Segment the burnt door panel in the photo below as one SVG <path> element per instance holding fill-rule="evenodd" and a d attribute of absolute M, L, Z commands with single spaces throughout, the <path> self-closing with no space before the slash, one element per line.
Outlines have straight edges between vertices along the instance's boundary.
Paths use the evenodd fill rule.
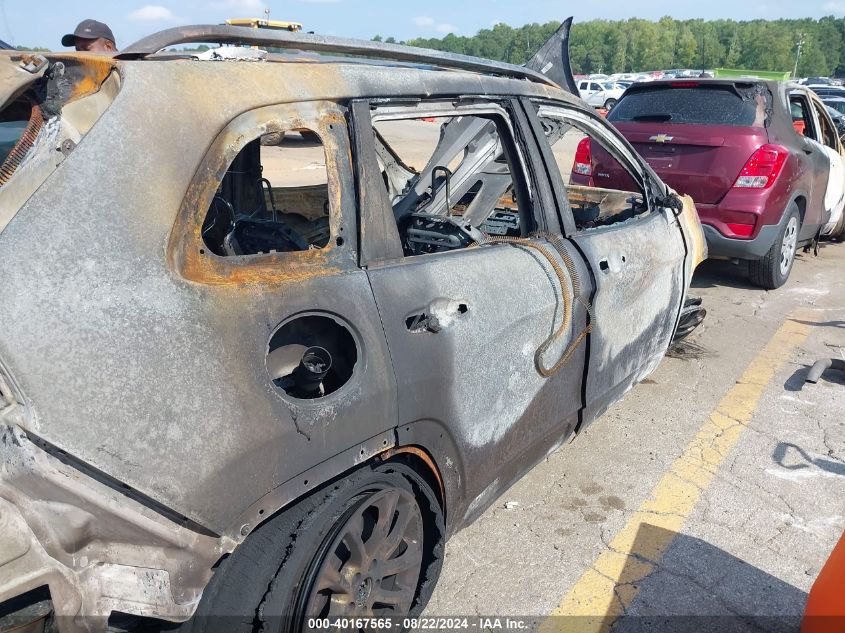
<path fill-rule="evenodd" d="M 805 94 L 794 93 L 789 97 L 792 108 L 793 121 L 803 123 L 803 137 L 800 141 L 800 149 L 797 154 L 802 173 L 807 173 L 808 199 L 799 236 L 800 241 L 812 239 L 817 233 L 825 221 L 824 199 L 830 170 L 829 158 L 821 145 L 813 141 L 821 138 L 819 123 L 809 99 Z"/>
<path fill-rule="evenodd" d="M 590 361 L 586 384 L 586 407 L 584 419 L 587 424 L 599 416 L 637 382 L 656 369 L 671 342 L 679 310 L 685 296 L 684 263 L 686 249 L 678 222 L 672 212 L 661 210 L 617 226 L 581 232 L 572 238 L 594 271 L 596 290 L 593 300 L 595 321 L 590 340 Z"/>
<path fill-rule="evenodd" d="M 499 494 L 562 441 L 576 426 L 580 406 L 585 344 L 579 345 L 568 362 L 553 377 L 542 377 L 535 366 L 535 353 L 560 325 L 564 306 L 557 278 L 548 259 L 526 247 L 493 245 L 433 255 L 421 256 L 370 268 L 369 276 L 385 330 L 397 380 L 399 427 L 421 421 L 435 421 L 457 446 L 464 469 L 460 498 L 454 510 L 462 514 L 453 520 L 460 524 L 480 514 Z M 574 317 L 568 329 L 543 357 L 545 366 L 553 365 L 585 325 L 586 314 L 581 303 L 573 303 Z M 564 264 L 552 246 L 540 240 L 561 268 Z M 579 267 L 579 275 L 587 275 L 586 268 Z"/>
<path fill-rule="evenodd" d="M 672 211 L 652 207 L 657 188 L 646 177 L 640 160 L 606 122 L 564 105 L 541 104 L 528 108 L 529 116 L 535 121 L 545 161 L 558 199 L 564 226 L 572 227 L 568 236 L 590 267 L 594 284 L 592 330 L 589 339 L 589 360 L 585 382 L 583 423 L 587 424 L 600 415 L 628 389 L 656 368 L 670 343 L 685 293 L 685 267 L 686 247 L 680 226 Z M 611 175 L 617 191 L 602 188 Z"/>

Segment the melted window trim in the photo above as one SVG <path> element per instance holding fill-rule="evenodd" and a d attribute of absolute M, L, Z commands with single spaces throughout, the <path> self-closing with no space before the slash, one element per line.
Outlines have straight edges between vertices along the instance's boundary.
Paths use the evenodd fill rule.
<path fill-rule="evenodd" d="M 346 119 L 347 107 L 343 103 L 323 100 L 269 105 L 244 112 L 234 117 L 215 137 L 199 164 L 178 211 L 167 245 L 168 264 L 174 272 L 186 280 L 201 284 L 218 285 L 297 282 L 319 276 L 338 274 L 357 268 L 357 244 L 355 217 L 349 205 L 356 199 L 352 177 L 351 150 Z M 319 135 L 327 158 L 326 167 L 328 178 L 331 239 L 325 248 L 305 251 L 226 257 L 214 255 L 205 247 L 201 233 L 207 210 L 231 162 L 237 154 L 253 137 L 253 130 L 269 133 L 298 127 L 310 129 Z"/>
<path fill-rule="evenodd" d="M 637 221 L 653 215 L 657 208 L 654 182 L 634 156 L 625 146 L 621 140 L 610 134 L 603 128 L 607 124 L 597 118 L 576 110 L 570 110 L 560 105 L 534 101 L 537 116 L 541 126 L 543 117 L 558 120 L 592 137 L 623 167 L 641 191 L 644 199 L 645 210 L 630 217 L 589 227 L 576 226 L 575 234 L 605 230 Z M 563 185 L 566 198 L 566 207 L 573 216 L 568 187 L 564 180 Z M 560 169 L 555 163 L 550 168 Z M 565 179 L 565 174 L 561 173 L 561 178 Z M 600 186 L 593 189 L 601 190 Z"/>
<path fill-rule="evenodd" d="M 15 99 L 28 99 L 40 111 L 43 121 L 29 148 L 0 188 L 0 234 L 18 213 L 71 153 L 76 146 L 99 120 L 115 100 L 122 86 L 123 77 L 113 60 L 94 56 L 65 59 L 60 56 L 50 59 L 54 75 L 36 77 Z M 61 87 L 50 88 L 51 83 L 61 83 Z M 74 80 L 68 79 L 68 74 L 75 75 Z M 20 138 L 13 151 L 20 146 Z"/>
<path fill-rule="evenodd" d="M 493 122 L 501 139 L 504 153 L 508 158 L 511 178 L 511 192 L 523 202 L 517 202 L 520 219 L 520 230 L 526 238 L 544 224 L 543 212 L 539 199 L 539 192 L 534 180 L 536 176 L 522 146 L 525 141 L 521 136 L 519 127 L 514 115 L 505 104 L 511 102 L 512 97 L 502 97 L 493 101 L 487 100 L 481 101 L 458 99 L 434 99 L 409 103 L 405 101 L 370 101 L 370 121 L 375 133 L 377 122 L 419 120 L 425 118 L 441 118 L 458 119 L 471 116 Z M 414 259 L 428 255 L 444 255 L 466 249 L 467 245 L 431 253 L 404 254 L 403 259 Z M 484 243 L 477 227 L 470 241 L 474 243 Z M 384 194 L 389 197 L 389 193 L 385 188 Z"/>

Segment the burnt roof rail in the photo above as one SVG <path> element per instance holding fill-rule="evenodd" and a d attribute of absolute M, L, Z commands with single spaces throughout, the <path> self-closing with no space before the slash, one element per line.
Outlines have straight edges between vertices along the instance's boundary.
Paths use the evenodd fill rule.
<path fill-rule="evenodd" d="M 557 87 L 556 83 L 545 75 L 530 68 L 463 55 L 421 48 L 347 38 L 223 25 L 197 25 L 167 29 L 141 39 L 120 51 L 114 58 L 126 60 L 142 59 L 170 46 L 195 43 L 245 44 L 317 52 L 324 52 L 403 62 L 421 63 L 442 67 L 523 79 Z"/>

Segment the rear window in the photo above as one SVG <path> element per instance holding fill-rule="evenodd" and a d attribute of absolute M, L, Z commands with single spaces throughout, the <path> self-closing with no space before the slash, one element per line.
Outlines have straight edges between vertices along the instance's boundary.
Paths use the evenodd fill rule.
<path fill-rule="evenodd" d="M 827 101 L 823 101 L 828 107 L 833 109 L 833 110 L 837 111 L 841 114 L 845 114 L 845 100 L 841 101 Z"/>
<path fill-rule="evenodd" d="M 700 86 L 685 88 L 664 86 L 630 92 L 623 97 L 608 115 L 608 120 L 615 122 L 649 122 L 702 125 L 764 126 L 772 96 L 764 86 L 753 85 L 748 87 L 708 87 Z"/>

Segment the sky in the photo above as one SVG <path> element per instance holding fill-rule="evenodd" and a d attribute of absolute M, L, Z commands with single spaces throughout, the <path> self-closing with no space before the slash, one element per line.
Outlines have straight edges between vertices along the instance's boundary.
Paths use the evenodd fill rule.
<path fill-rule="evenodd" d="M 660 2 L 641 0 L 600 0 L 589 3 L 546 0 L 428 0 L 424 2 L 359 0 L 140 0 L 77 0 L 69 1 L 41 0 L 34 11 L 33 0 L 0 0 L 0 38 L 14 45 L 38 46 L 60 49 L 61 35 L 72 31 L 80 19 L 93 18 L 105 22 L 111 27 L 121 48 L 148 34 L 162 29 L 185 24 L 219 23 L 228 17 L 263 17 L 264 7 L 271 10 L 271 19 L 298 21 L 304 24 L 304 30 L 324 34 L 368 39 L 377 34 L 402 40 L 418 37 L 441 37 L 450 31 L 460 35 L 471 35 L 498 22 L 519 26 L 526 23 L 559 20 L 573 14 L 576 20 L 642 18 L 655 20 L 666 14 L 679 19 L 700 18 L 710 19 L 723 18 L 737 19 L 821 17 L 825 15 L 845 16 L 845 0 L 749 0 L 739 3 L 734 0 L 677 0 Z"/>

